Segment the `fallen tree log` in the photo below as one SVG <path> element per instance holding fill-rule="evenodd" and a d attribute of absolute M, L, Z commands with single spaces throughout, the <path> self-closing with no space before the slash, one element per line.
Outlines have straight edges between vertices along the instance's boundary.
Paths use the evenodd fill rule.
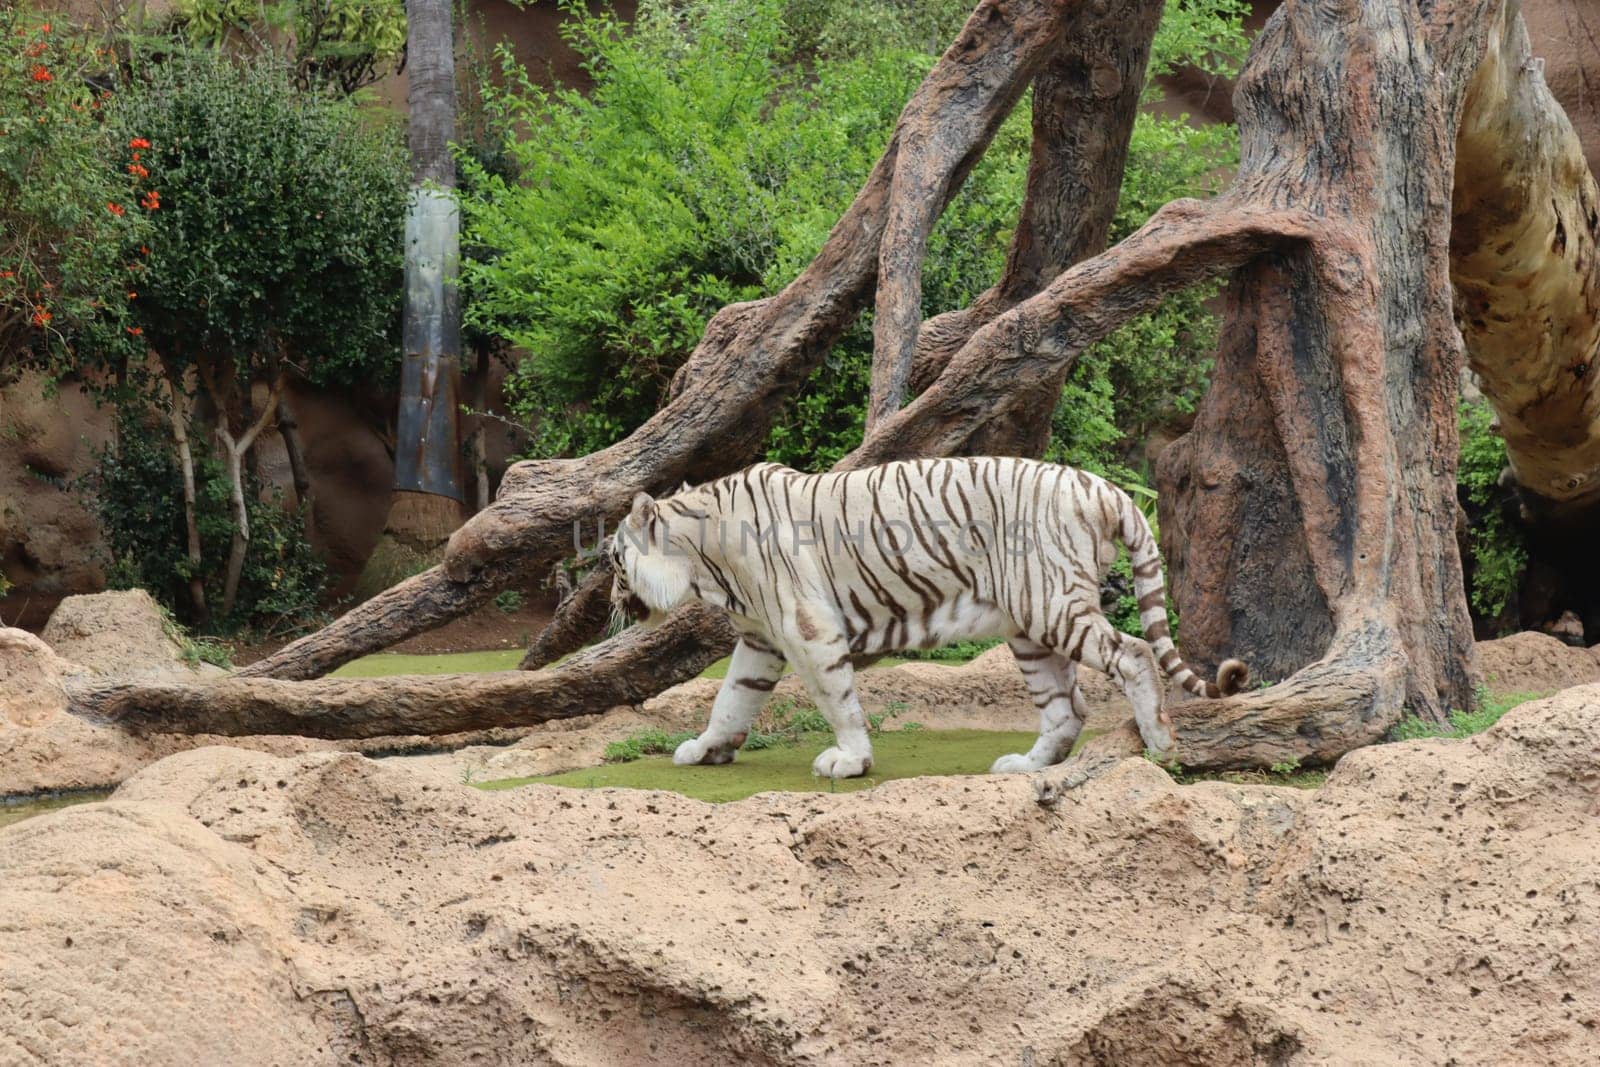
<path fill-rule="evenodd" d="M 211 683 L 157 682 L 117 683 L 79 677 L 66 685 L 72 711 L 89 719 L 140 732 L 217 734 L 227 736 L 287 734 L 334 740 L 415 734 L 442 734 L 497 727 L 524 726 L 552 720 L 597 714 L 617 705 L 635 705 L 658 693 L 663 678 L 641 676 L 629 652 L 599 645 L 546 670 L 371 678 L 337 678 L 297 681 L 230 676 Z M 645 636 L 638 648 L 670 664 L 669 685 L 693 678 L 721 656 L 733 637 L 728 623 L 701 606 L 680 611 L 680 618 Z"/>

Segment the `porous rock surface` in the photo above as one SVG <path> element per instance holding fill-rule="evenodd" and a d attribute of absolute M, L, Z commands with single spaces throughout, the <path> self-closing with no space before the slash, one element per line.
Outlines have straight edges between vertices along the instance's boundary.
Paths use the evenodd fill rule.
<path fill-rule="evenodd" d="M 904 780 L 858 794 L 768 794 L 717 807 L 662 793 L 525 788 L 491 793 L 348 753 L 279 758 L 222 747 L 190 751 L 146 768 L 107 802 L 70 808 L 0 832 L 0 1062 L 301 1064 L 1067 1063 L 1071 1064 L 1596 1063 L 1600 1049 L 1600 685 L 1519 707 L 1483 736 L 1372 747 L 1347 756 L 1318 792 L 1210 783 L 1179 787 L 1149 762 L 1132 759 L 1045 807 L 1028 776 Z"/>

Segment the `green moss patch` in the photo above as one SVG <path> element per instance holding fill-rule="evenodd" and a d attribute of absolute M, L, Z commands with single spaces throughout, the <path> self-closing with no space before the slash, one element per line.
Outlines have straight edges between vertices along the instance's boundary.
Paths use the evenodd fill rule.
<path fill-rule="evenodd" d="M 708 802 L 727 802 L 770 791 L 817 792 L 846 792 L 862 790 L 892 779 L 933 775 L 984 774 L 999 755 L 1029 750 L 1037 736 L 1032 731 L 1002 731 L 901 729 L 881 733 L 873 738 L 875 765 L 863 778 L 838 780 L 820 779 L 811 774 L 811 763 L 818 753 L 833 743 L 830 734 L 806 734 L 797 743 L 753 751 L 741 751 L 733 763 L 716 766 L 678 767 L 667 754 L 540 777 L 501 780 L 479 784 L 484 789 L 504 789 L 533 784 L 586 788 L 616 787 L 671 791 Z"/>
<path fill-rule="evenodd" d="M 332 673 L 333 677 L 376 677 L 394 675 L 421 675 L 502 671 L 515 669 L 525 652 L 519 649 L 474 652 L 414 655 L 390 653 L 381 653 L 363 657 L 346 664 Z"/>

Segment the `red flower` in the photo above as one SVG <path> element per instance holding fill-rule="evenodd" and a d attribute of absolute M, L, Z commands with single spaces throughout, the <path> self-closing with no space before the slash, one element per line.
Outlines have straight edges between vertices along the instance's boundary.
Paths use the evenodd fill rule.
<path fill-rule="evenodd" d="M 141 137 L 137 137 L 130 140 L 129 147 L 135 149 L 147 149 L 151 148 L 151 142 Z"/>
<path fill-rule="evenodd" d="M 141 245 L 139 251 L 141 255 L 149 255 L 149 250 L 147 246 Z"/>
<path fill-rule="evenodd" d="M 10 270 L 0 271 L 0 278 L 8 279 L 14 277 L 15 272 Z"/>
<path fill-rule="evenodd" d="M 114 202 L 108 202 L 106 206 L 109 211 L 114 215 L 121 218 L 125 213 L 125 209 Z"/>
<path fill-rule="evenodd" d="M 131 300 L 137 298 L 138 294 L 136 291 L 127 291 L 127 298 Z"/>
<path fill-rule="evenodd" d="M 48 324 L 53 318 L 52 314 L 48 311 L 42 308 L 36 308 L 31 321 L 35 327 L 42 328 Z"/>
<path fill-rule="evenodd" d="M 40 27 L 40 32 L 47 34 L 51 32 L 51 25 L 48 21 Z"/>
<path fill-rule="evenodd" d="M 36 42 L 24 50 L 24 56 L 31 58 L 36 58 L 42 55 L 46 49 L 44 42 Z"/>
<path fill-rule="evenodd" d="M 127 169 L 130 174 L 140 179 L 149 178 L 149 171 L 137 162 L 129 165 Z"/>
<path fill-rule="evenodd" d="M 41 83 L 47 83 L 53 80 L 51 73 L 42 65 L 37 65 L 32 69 L 31 76 L 33 81 Z"/>
<path fill-rule="evenodd" d="M 160 209 L 159 192 L 156 190 L 150 190 L 140 200 L 141 206 L 150 211 L 154 211 Z"/>
<path fill-rule="evenodd" d="M 142 336 L 142 328 L 135 326 L 133 327 L 127 327 L 126 330 L 131 336 Z"/>

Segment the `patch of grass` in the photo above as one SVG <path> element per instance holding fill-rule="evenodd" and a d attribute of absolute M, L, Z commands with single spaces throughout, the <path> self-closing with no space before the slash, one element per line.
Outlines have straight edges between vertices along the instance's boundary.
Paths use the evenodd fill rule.
<path fill-rule="evenodd" d="M 583 788 L 614 787 L 671 791 L 709 802 L 735 801 L 763 791 L 852 792 L 898 778 L 937 775 L 985 774 L 995 759 L 1003 754 L 1028 750 L 1036 738 L 1032 731 L 916 730 L 885 731 L 873 739 L 875 764 L 870 774 L 858 779 L 824 780 L 811 775 L 811 763 L 818 752 L 832 743 L 831 733 L 801 734 L 791 742 L 753 751 L 746 747 L 733 763 L 717 766 L 677 767 L 665 754 L 537 778 L 524 778 L 478 783 L 479 788 L 502 789 L 538 784 Z"/>
<path fill-rule="evenodd" d="M 73 790 L 35 798 L 6 801 L 0 801 L 0 829 L 36 816 L 79 804 L 107 799 L 111 794 L 111 790 Z"/>
<path fill-rule="evenodd" d="M 624 739 L 606 744 L 602 758 L 608 763 L 629 762 L 640 759 L 647 755 L 664 754 L 671 755 L 680 744 L 697 736 L 695 730 L 672 733 L 656 728 L 647 728 Z"/>
<path fill-rule="evenodd" d="M 332 673 L 333 677 L 376 677 L 407 674 L 419 674 L 472 673 L 515 669 L 523 654 L 521 649 L 508 649 L 477 652 L 419 655 L 380 653 L 354 660 Z"/>
<path fill-rule="evenodd" d="M 1301 789 L 1315 789 L 1323 785 L 1329 772 L 1325 769 L 1302 769 L 1296 757 L 1274 764 L 1266 770 L 1232 771 L 1212 772 L 1185 770 L 1176 759 L 1159 757 L 1147 748 L 1145 758 L 1163 769 L 1178 783 L 1186 785 L 1204 781 L 1219 781 L 1232 784 L 1284 786 Z"/>
<path fill-rule="evenodd" d="M 902 660 L 909 660 L 950 664 L 965 664 L 985 652 L 1003 643 L 1001 638 L 979 641 L 963 641 L 937 648 L 907 650 L 899 654 Z"/>
<path fill-rule="evenodd" d="M 1528 693 L 1494 694 L 1480 688 L 1473 711 L 1452 710 L 1448 726 L 1428 721 L 1409 715 L 1394 726 L 1387 739 L 1397 741 L 1437 737 L 1452 738 L 1463 738 L 1483 732 L 1496 723 L 1510 710 L 1524 703 L 1550 695 L 1546 693 Z"/>
<path fill-rule="evenodd" d="M 225 669 L 232 669 L 231 649 L 228 645 L 212 637 L 194 635 L 178 621 L 166 606 L 158 604 L 163 632 L 177 645 L 180 659 L 192 669 L 205 662 Z"/>

